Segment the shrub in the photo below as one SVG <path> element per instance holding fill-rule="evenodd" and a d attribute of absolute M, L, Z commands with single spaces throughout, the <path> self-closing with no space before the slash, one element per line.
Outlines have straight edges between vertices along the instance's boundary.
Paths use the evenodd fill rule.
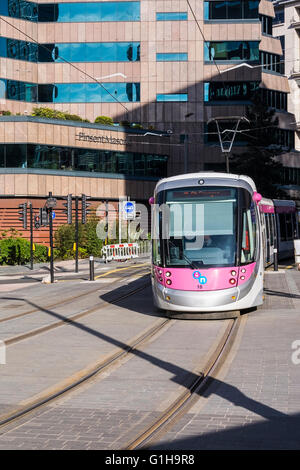
<path fill-rule="evenodd" d="M 33 116 L 50 119 L 57 119 L 66 120 L 65 113 L 64 113 L 60 111 L 45 107 L 36 107 L 38 108 L 33 108 L 32 115 Z"/>
<path fill-rule="evenodd" d="M 111 117 L 103 116 L 98 116 L 95 120 L 94 122 L 99 124 L 108 125 L 113 125 L 114 123 L 113 119 Z"/>
<path fill-rule="evenodd" d="M 97 238 L 96 229 L 99 219 L 94 215 L 88 220 L 86 224 L 79 223 L 79 235 L 78 237 L 79 241 L 78 246 L 79 258 L 87 258 L 89 255 L 100 256 L 103 243 Z M 73 249 L 75 241 L 75 224 L 65 224 L 58 228 L 55 233 L 55 245 L 60 259 L 69 259 L 75 257 L 75 252 Z"/>
<path fill-rule="evenodd" d="M 32 116 L 35 116 L 50 119 L 57 119 L 74 121 L 85 122 L 90 122 L 89 120 L 81 118 L 80 116 L 68 113 L 69 112 L 64 112 L 45 107 L 38 107 L 33 109 Z"/>
<path fill-rule="evenodd" d="M 30 261 L 30 243 L 28 240 L 21 238 L 5 238 L 0 241 L 0 265 L 6 264 L 7 265 L 13 265 L 24 264 Z M 35 250 L 33 253 L 34 261 L 39 262 L 43 262 L 47 261 L 47 247 L 40 245 L 35 245 Z"/>

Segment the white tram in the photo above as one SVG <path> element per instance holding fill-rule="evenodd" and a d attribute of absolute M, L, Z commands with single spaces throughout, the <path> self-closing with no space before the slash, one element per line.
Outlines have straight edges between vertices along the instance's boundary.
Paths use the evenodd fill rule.
<path fill-rule="evenodd" d="M 168 311 L 172 316 L 183 317 L 188 311 L 194 319 L 198 313 L 200 318 L 213 317 L 229 317 L 236 316 L 240 310 L 252 308 L 262 304 L 264 266 L 273 262 L 277 239 L 286 257 L 291 246 L 282 244 L 291 240 L 282 239 L 282 231 L 277 232 L 275 227 L 280 226 L 280 214 L 294 214 L 291 208 L 296 206 L 290 201 L 274 201 L 265 199 L 257 193 L 255 185 L 250 177 L 224 173 L 204 172 L 171 177 L 159 181 L 150 202 L 154 204 L 152 212 L 152 286 L 155 305 L 159 308 Z M 292 223 L 293 237 L 298 233 L 298 225 Z M 285 231 L 285 236 L 290 236 L 290 228 Z"/>

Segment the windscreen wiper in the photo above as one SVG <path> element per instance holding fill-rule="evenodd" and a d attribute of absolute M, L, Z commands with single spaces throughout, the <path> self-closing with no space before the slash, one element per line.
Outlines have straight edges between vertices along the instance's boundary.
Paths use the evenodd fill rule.
<path fill-rule="evenodd" d="M 193 261 L 188 258 L 183 252 L 183 249 L 181 254 L 184 260 L 189 264 L 192 269 L 198 269 L 198 266 L 195 265 Z M 169 249 L 168 243 L 170 243 L 173 247 L 178 248 L 171 240 L 167 239 L 167 246 Z M 168 253 L 170 259 L 170 255 L 169 250 L 168 248 Z"/>

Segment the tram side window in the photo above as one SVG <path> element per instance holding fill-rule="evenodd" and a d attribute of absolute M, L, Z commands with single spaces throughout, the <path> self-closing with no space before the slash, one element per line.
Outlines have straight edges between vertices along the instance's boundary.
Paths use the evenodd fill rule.
<path fill-rule="evenodd" d="M 285 241 L 292 240 L 293 238 L 293 222 L 292 217 L 293 219 L 293 214 L 279 214 L 280 234 L 280 239 L 281 241 Z"/>
<path fill-rule="evenodd" d="M 255 261 L 256 232 L 256 225 L 255 210 L 253 202 L 250 208 L 243 211 L 242 218 L 243 223 L 242 234 L 241 260 L 241 264 L 245 264 Z"/>
<path fill-rule="evenodd" d="M 152 216 L 152 260 L 154 265 L 161 266 L 161 253 L 159 235 L 159 221 L 161 217 L 162 214 L 157 211 L 159 210 L 154 209 Z"/>
<path fill-rule="evenodd" d="M 286 228 L 287 240 L 293 240 L 293 222 L 292 217 L 293 219 L 293 214 L 285 214 L 286 218 Z"/>
<path fill-rule="evenodd" d="M 274 216 L 272 213 L 270 216 L 270 245 L 273 246 L 274 244 Z"/>
<path fill-rule="evenodd" d="M 280 234 L 280 240 L 282 241 L 286 241 L 286 229 L 285 218 L 285 214 L 279 214 L 279 218 Z"/>

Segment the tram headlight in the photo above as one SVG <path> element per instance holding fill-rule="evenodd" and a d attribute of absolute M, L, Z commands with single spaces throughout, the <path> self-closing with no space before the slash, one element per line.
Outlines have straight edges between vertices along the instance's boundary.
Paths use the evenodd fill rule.
<path fill-rule="evenodd" d="M 245 276 L 241 276 L 240 278 L 241 280 L 245 280 Z"/>
<path fill-rule="evenodd" d="M 242 273 L 246 273 L 246 269 L 244 268 L 242 268 L 241 271 Z"/>
<path fill-rule="evenodd" d="M 166 277 L 170 277 L 171 276 L 171 272 L 167 271 L 165 274 Z"/>
<path fill-rule="evenodd" d="M 230 285 L 231 284 L 235 284 L 236 282 L 236 280 L 232 278 L 229 280 Z"/>
<path fill-rule="evenodd" d="M 172 283 L 173 282 L 169 279 L 167 279 L 166 283 L 167 285 L 171 285 Z"/>
<path fill-rule="evenodd" d="M 236 276 L 237 272 L 234 270 L 232 270 L 231 273 L 232 276 Z"/>

